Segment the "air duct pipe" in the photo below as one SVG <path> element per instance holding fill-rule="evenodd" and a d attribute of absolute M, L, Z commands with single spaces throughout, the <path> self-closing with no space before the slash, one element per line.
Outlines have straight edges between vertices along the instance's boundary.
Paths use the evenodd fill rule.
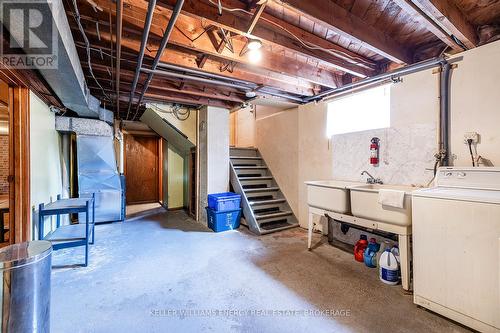
<path fill-rule="evenodd" d="M 84 75 L 63 4 L 61 0 L 44 0 L 39 3 L 46 6 L 46 10 L 42 5 L 40 9 L 47 18 L 52 20 L 52 26 L 56 31 L 46 30 L 42 32 L 47 36 L 51 36 L 53 43 L 57 43 L 57 47 L 53 47 L 52 51 L 57 51 L 55 57 L 57 66 L 53 68 L 49 67 L 36 68 L 66 108 L 76 112 L 79 116 L 87 118 L 98 118 L 107 122 L 113 121 L 113 113 L 100 107 L 100 101 L 91 95 L 86 83 Z M 25 48 L 25 52 L 29 55 L 31 50 Z"/>

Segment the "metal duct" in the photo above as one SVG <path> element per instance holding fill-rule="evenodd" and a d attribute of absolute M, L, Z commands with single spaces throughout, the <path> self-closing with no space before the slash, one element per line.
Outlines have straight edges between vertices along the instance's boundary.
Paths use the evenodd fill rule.
<path fill-rule="evenodd" d="M 95 193 L 96 200 L 95 205 L 96 210 L 95 213 L 96 223 L 105 222 L 119 221 L 123 220 L 124 192 L 122 188 L 121 180 L 117 170 L 114 147 L 113 136 L 77 135 L 77 158 L 78 180 L 79 197 L 90 197 Z"/>
<path fill-rule="evenodd" d="M 189 154 L 191 148 L 196 146 L 189 140 L 187 136 L 159 114 L 153 110 L 148 108 L 143 114 L 140 119 L 140 121 L 146 124 L 155 132 L 166 140 L 168 144 L 174 146 L 176 149 L 184 154 Z"/>
<path fill-rule="evenodd" d="M 43 31 L 44 35 L 53 36 L 53 40 L 57 39 L 57 69 L 37 68 L 40 73 L 54 92 L 59 98 L 65 107 L 74 111 L 79 115 L 83 117 L 94 118 L 100 118 L 100 115 L 104 115 L 104 119 L 109 119 L 109 114 L 101 110 L 99 100 L 91 95 L 86 83 L 69 25 L 62 0 L 40 0 L 40 3 L 47 4 L 52 16 L 52 26 L 56 31 Z M 26 53 L 29 55 L 29 50 L 25 48 Z"/>

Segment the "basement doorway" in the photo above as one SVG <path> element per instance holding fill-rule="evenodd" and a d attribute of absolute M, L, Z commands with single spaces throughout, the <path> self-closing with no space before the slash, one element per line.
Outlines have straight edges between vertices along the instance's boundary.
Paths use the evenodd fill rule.
<path fill-rule="evenodd" d="M 160 202 L 162 177 L 161 173 L 162 167 L 162 160 L 160 156 L 162 141 L 160 137 L 155 135 L 143 135 L 125 134 L 125 152 L 124 165 L 126 181 L 126 205 L 148 203 L 156 203 Z"/>

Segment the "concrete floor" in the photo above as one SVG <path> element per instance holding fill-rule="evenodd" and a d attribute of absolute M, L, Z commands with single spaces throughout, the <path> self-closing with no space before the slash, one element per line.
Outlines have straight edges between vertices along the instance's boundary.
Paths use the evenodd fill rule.
<path fill-rule="evenodd" d="M 300 228 L 256 238 L 243 226 L 239 230 L 216 234 L 187 217 L 183 212 L 168 212 L 157 208 L 145 213 L 137 211 L 126 222 L 96 226 L 96 244 L 91 247 L 90 267 L 68 267 L 53 269 L 51 321 L 52 332 L 316 332 L 466 332 L 464 328 L 412 304 L 412 296 L 404 294 L 400 286 L 393 287 L 385 285 L 378 280 L 377 271 L 354 261 L 351 255 L 329 245 L 324 237 L 316 235 L 315 240 L 321 243 L 311 252 L 306 251 L 306 232 Z M 56 251 L 53 258 L 53 265 L 71 265 L 83 262 L 83 249 L 78 248 Z"/>

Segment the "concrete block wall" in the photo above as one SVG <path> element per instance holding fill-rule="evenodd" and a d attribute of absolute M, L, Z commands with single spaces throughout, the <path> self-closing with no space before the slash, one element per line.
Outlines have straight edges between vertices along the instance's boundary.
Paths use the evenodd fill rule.
<path fill-rule="evenodd" d="M 9 176 L 9 145 L 8 141 L 9 137 L 6 135 L 0 135 L 0 195 L 4 195 L 9 193 L 8 174 Z"/>

